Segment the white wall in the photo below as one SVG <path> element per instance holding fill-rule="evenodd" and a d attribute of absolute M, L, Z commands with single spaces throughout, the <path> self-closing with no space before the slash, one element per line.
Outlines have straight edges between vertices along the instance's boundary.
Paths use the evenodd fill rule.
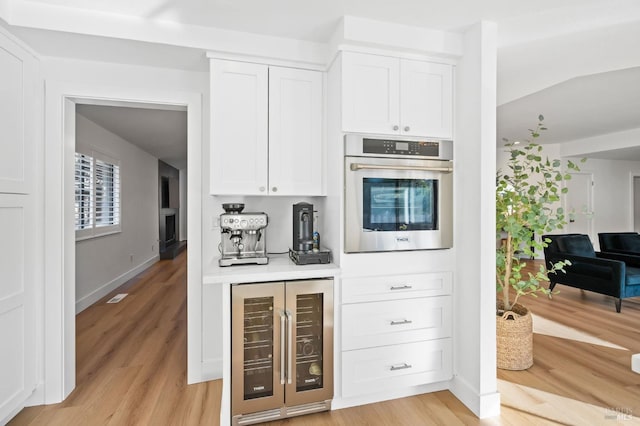
<path fill-rule="evenodd" d="M 76 150 L 82 152 L 96 151 L 120 161 L 121 199 L 121 232 L 104 236 L 76 241 L 76 313 L 81 311 L 159 259 L 158 252 L 158 159 L 82 116 L 76 114 Z"/>
<path fill-rule="evenodd" d="M 495 24 L 484 22 L 475 25 L 464 34 L 464 56 L 459 60 L 456 72 L 456 117 L 454 150 L 455 166 L 455 230 L 456 270 L 454 282 L 454 374 L 451 391 L 480 418 L 495 416 L 500 413 L 500 399 L 497 389 L 496 370 L 495 299 L 495 201 L 496 79 L 496 45 L 497 29 Z"/>

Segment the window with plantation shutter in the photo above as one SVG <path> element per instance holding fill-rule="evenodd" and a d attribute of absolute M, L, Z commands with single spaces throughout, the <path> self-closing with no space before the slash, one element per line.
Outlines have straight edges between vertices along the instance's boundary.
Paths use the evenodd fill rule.
<path fill-rule="evenodd" d="M 77 152 L 75 158 L 75 221 L 76 239 L 78 240 L 120 232 L 121 205 L 120 200 L 120 169 L 119 162 L 94 151 L 90 155 Z"/>

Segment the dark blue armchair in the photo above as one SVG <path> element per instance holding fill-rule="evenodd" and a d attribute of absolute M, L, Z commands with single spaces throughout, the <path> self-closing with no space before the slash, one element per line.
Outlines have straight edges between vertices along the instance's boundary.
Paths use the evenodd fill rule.
<path fill-rule="evenodd" d="M 616 233 L 599 233 L 598 235 L 600 246 L 600 252 L 620 253 L 635 256 L 640 256 L 640 235 L 635 232 L 618 232 Z"/>
<path fill-rule="evenodd" d="M 619 314 L 621 307 L 621 300 L 625 298 L 640 296 L 640 267 L 633 266 L 627 265 L 623 259 L 629 256 L 624 254 L 603 252 L 595 252 L 592 243 L 587 235 L 579 234 L 561 234 L 557 235 L 545 235 L 541 238 L 551 240 L 544 250 L 545 259 L 547 266 L 563 260 L 569 260 L 571 265 L 565 267 L 566 273 L 549 274 L 551 291 L 557 283 L 614 297 L 616 310 Z M 631 259 L 640 266 L 640 256 L 631 256 L 638 259 Z"/>

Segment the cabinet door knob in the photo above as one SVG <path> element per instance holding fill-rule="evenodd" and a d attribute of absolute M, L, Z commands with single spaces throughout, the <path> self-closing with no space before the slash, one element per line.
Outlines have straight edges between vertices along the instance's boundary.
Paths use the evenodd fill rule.
<path fill-rule="evenodd" d="M 260 186 L 262 187 L 259 187 L 259 191 L 262 192 L 264 192 L 266 188 L 264 186 Z"/>
<path fill-rule="evenodd" d="M 394 125 L 393 128 L 394 131 L 396 131 L 400 128 L 399 127 L 398 125 Z"/>
<path fill-rule="evenodd" d="M 405 133 L 406 132 L 410 131 L 410 127 L 409 126 L 405 126 L 404 129 Z"/>
<path fill-rule="evenodd" d="M 272 187 L 272 192 L 277 192 L 278 188 L 277 190 L 277 187 Z"/>

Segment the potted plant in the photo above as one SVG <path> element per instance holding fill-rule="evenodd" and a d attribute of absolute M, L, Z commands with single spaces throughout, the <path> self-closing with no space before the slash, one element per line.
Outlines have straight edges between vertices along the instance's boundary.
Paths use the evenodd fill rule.
<path fill-rule="evenodd" d="M 563 209 L 559 204 L 560 195 L 567 192 L 567 188 L 560 185 L 570 178 L 568 171 L 579 171 L 578 165 L 568 160 L 564 171 L 560 159 L 550 160 L 542 155 L 543 147 L 533 142 L 546 129 L 543 125 L 544 116 L 539 115 L 537 127 L 529 130 L 531 138 L 521 143 L 504 139 L 509 157 L 506 171 L 498 170 L 496 177 L 496 231 L 499 244 L 496 251 L 497 329 L 498 368 L 517 370 L 529 368 L 533 364 L 532 347 L 532 322 L 530 312 L 518 302 L 520 296 L 528 295 L 536 297 L 538 293 L 549 295 L 549 290 L 540 284 L 548 279 L 547 274 L 562 270 L 569 262 L 559 262 L 546 268 L 542 264 L 537 272 L 524 274 L 522 270 L 527 265 L 518 255 L 533 259 L 536 252 L 547 246 L 548 241 L 542 241 L 534 238 L 561 228 L 566 224 Z"/>

